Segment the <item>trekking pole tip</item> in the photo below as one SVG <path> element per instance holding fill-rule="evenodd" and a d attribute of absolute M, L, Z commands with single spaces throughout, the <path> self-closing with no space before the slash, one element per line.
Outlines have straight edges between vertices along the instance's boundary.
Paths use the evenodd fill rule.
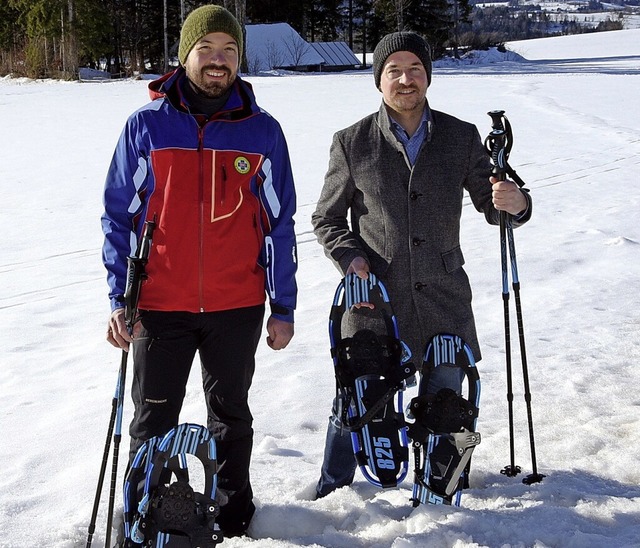
<path fill-rule="evenodd" d="M 527 485 L 533 485 L 531 484 L 542 482 L 543 478 L 547 477 L 545 476 L 547 475 L 537 473 L 533 473 L 523 478 L 522 482 Z"/>
<path fill-rule="evenodd" d="M 520 473 L 521 471 L 521 467 L 516 465 L 507 465 L 501 470 L 501 474 L 505 475 L 508 477 L 514 477 Z"/>

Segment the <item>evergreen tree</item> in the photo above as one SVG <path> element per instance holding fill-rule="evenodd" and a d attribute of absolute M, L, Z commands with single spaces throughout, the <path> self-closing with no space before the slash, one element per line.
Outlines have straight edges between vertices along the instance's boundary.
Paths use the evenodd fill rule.
<path fill-rule="evenodd" d="M 24 62 L 23 48 L 26 35 L 26 30 L 23 19 L 19 10 L 12 2 L 4 2 L 0 4 L 0 74 L 14 73 L 18 73 Z"/>
<path fill-rule="evenodd" d="M 304 13 L 305 21 L 305 35 L 302 36 L 311 42 L 322 41 L 332 41 L 336 39 L 339 27 L 341 26 L 342 20 L 341 6 L 342 2 L 338 0 L 315 0 L 305 4 L 305 9 Z"/>
<path fill-rule="evenodd" d="M 49 77 L 60 68 L 59 63 L 61 24 L 60 15 L 62 7 L 60 0 L 10 0 L 9 6 L 14 7 L 20 14 L 19 18 L 24 25 L 25 33 L 24 52 L 25 56 L 24 63 L 24 72 L 27 76 L 35 78 Z"/>
<path fill-rule="evenodd" d="M 453 27 L 452 7 L 448 0 L 417 0 L 407 8 L 408 24 L 406 30 L 412 30 L 417 32 L 425 38 L 431 47 L 432 51 L 432 55 L 435 60 L 440 57 L 446 52 L 446 44 L 449 38 L 450 32 Z"/>
<path fill-rule="evenodd" d="M 304 32 L 304 14 L 308 4 L 310 4 L 310 0 L 252 0 L 247 6 L 247 18 L 249 23 L 287 22 L 295 29 L 299 32 Z"/>

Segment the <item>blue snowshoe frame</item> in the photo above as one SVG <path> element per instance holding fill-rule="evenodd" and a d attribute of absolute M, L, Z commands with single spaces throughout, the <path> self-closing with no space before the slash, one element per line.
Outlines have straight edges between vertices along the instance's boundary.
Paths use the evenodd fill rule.
<path fill-rule="evenodd" d="M 175 427 L 164 436 L 151 438 L 140 447 L 127 473 L 124 486 L 124 523 L 125 547 L 143 545 L 158 548 L 168 547 L 187 548 L 194 546 L 213 547 L 222 542 L 223 538 L 215 519 L 219 512 L 218 505 L 215 501 L 218 468 L 215 441 L 205 426 L 187 423 Z M 164 497 L 171 491 L 184 491 L 185 484 L 190 502 L 197 513 L 198 528 L 198 538 L 191 541 L 189 534 L 181 534 L 177 531 L 155 531 L 153 515 L 159 492 L 164 491 Z M 204 493 L 194 493 L 188 485 L 189 475 L 187 455 L 194 455 L 204 467 Z M 178 481 L 165 488 L 164 483 L 170 479 L 172 472 Z M 153 543 L 149 544 L 151 536 Z"/>
<path fill-rule="evenodd" d="M 481 388 L 479 376 L 471 348 L 458 335 L 440 334 L 434 337 L 428 346 L 425 354 L 418 396 L 410 402 L 409 412 L 415 420 L 409 427 L 414 453 L 414 482 L 412 496 L 413 505 L 426 504 L 449 505 L 460 506 L 462 490 L 467 482 L 471 456 L 475 447 L 480 443 L 481 438 L 476 429 Z M 458 415 L 444 419 L 446 431 L 435 431 L 424 424 L 424 418 L 417 416 L 418 412 L 424 412 L 424 404 L 430 375 L 440 367 L 459 368 L 467 379 L 467 398 L 448 389 L 440 390 L 435 397 L 449 398 Z M 440 444 L 448 444 L 443 447 L 445 451 L 455 451 L 459 457 L 458 461 L 445 479 L 446 485 L 442 490 L 442 482 L 438 490 L 434 489 L 432 478 L 431 456 Z"/>
<path fill-rule="evenodd" d="M 340 420 L 344 428 L 351 432 L 351 440 L 356 461 L 365 478 L 374 485 L 385 488 L 396 487 L 407 475 L 409 458 L 407 430 L 403 412 L 403 392 L 406 386 L 406 380 L 414 376 L 416 368 L 408 361 L 410 353 L 400 340 L 397 323 L 386 288 L 374 274 L 370 273 L 366 281 L 353 274 L 346 276 L 340 283 L 335 293 L 329 321 L 329 334 L 336 379 L 337 397 L 342 399 L 342 416 Z M 386 335 L 379 335 L 367 330 L 360 330 L 351 337 L 343 340 L 341 326 L 343 315 L 359 302 L 371 302 L 383 320 L 387 331 Z M 381 350 L 383 364 L 368 371 L 357 368 L 346 373 L 354 365 L 349 356 L 348 343 L 358 344 L 356 340 L 363 340 L 366 347 L 367 338 Z"/>

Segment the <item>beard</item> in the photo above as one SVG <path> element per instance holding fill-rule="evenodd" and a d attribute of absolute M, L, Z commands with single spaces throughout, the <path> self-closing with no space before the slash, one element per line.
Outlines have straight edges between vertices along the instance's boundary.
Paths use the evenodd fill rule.
<path fill-rule="evenodd" d="M 420 92 L 420 89 L 415 86 L 399 86 L 393 93 L 391 99 L 391 104 L 396 111 L 401 112 L 407 112 L 423 108 L 425 100 L 425 95 Z M 407 90 L 414 90 L 416 93 L 409 95 L 404 95 L 398 92 L 406 91 Z"/>
<path fill-rule="evenodd" d="M 209 65 L 197 70 L 191 70 L 187 69 L 187 76 L 200 93 L 205 96 L 211 98 L 218 98 L 225 94 L 233 84 L 236 78 L 236 74 L 227 67 L 219 65 Z M 205 74 L 212 71 L 224 72 L 226 76 L 221 80 L 213 81 Z"/>

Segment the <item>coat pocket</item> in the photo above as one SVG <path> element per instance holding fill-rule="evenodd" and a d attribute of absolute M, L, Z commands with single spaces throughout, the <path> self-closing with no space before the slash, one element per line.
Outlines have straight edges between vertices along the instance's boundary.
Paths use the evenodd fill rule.
<path fill-rule="evenodd" d="M 447 273 L 451 273 L 458 269 L 462 267 L 465 263 L 464 257 L 460 245 L 451 250 L 443 253 L 441 255 L 444 267 Z"/>

